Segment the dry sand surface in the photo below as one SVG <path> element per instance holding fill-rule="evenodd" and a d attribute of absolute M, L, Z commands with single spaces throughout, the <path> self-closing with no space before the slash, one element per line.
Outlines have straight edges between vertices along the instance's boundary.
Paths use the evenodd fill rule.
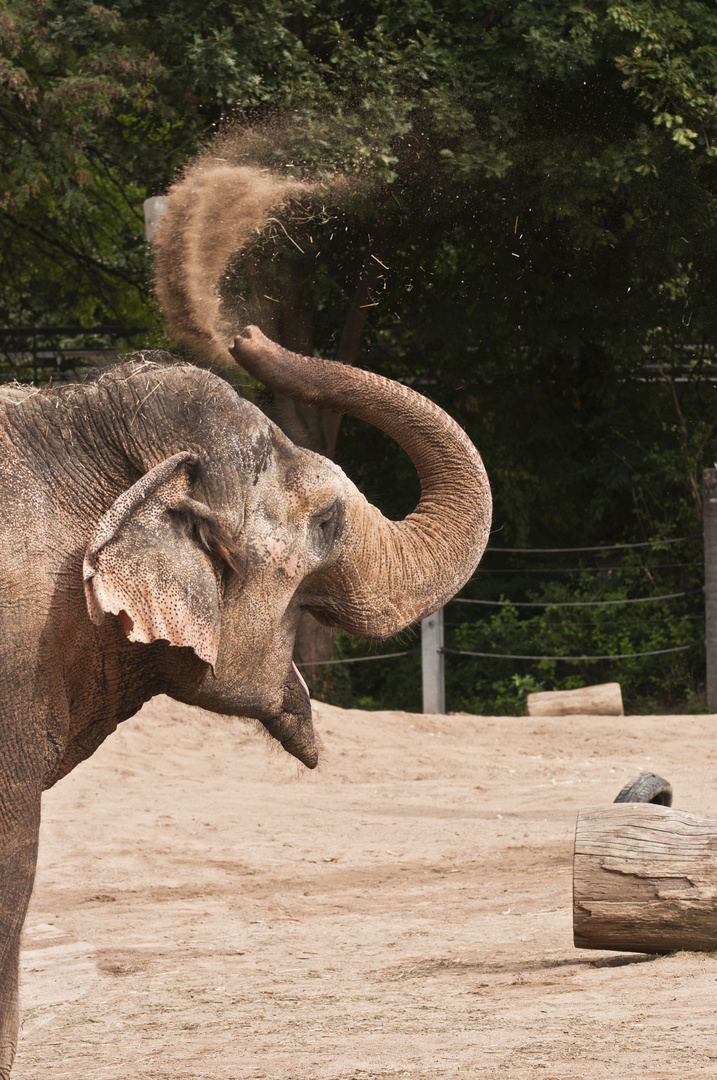
<path fill-rule="evenodd" d="M 622 785 L 642 768 L 654 769 L 672 781 L 676 807 L 717 818 L 715 716 L 496 718 L 348 711 L 319 704 L 315 721 L 326 746 L 318 772 L 298 774 L 290 758 L 270 752 L 251 726 L 212 717 L 160 697 L 108 739 L 96 754 L 45 795 L 39 872 L 24 939 L 22 1043 L 12 1080 L 367 1080 L 371 1078 L 674 1078 L 717 1077 L 717 958 L 688 952 L 663 957 L 580 951 L 573 948 L 571 919 L 572 845 L 577 808 L 612 801 Z"/>

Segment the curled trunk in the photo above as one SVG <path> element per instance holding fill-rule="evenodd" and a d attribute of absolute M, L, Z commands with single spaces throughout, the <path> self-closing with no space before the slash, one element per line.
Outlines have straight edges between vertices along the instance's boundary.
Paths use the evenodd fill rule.
<path fill-rule="evenodd" d="M 447 603 L 472 575 L 486 547 L 491 523 L 491 491 L 480 455 L 464 431 L 437 405 L 409 388 L 373 373 L 334 362 L 296 355 L 270 341 L 256 327 L 248 327 L 235 341 L 231 351 L 237 362 L 275 392 L 299 399 L 312 407 L 333 409 L 363 419 L 389 434 L 409 454 L 421 480 L 421 496 L 417 507 L 404 521 L 392 522 L 359 496 L 346 509 L 346 520 L 337 554 L 315 584 L 318 604 L 309 606 L 316 615 L 353 633 L 373 637 L 388 637 Z"/>

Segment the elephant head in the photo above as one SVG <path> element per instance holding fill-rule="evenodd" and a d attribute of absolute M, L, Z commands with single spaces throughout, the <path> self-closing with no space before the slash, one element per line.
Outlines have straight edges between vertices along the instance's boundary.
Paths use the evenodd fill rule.
<path fill-rule="evenodd" d="M 235 341 L 230 351 L 242 366 L 272 390 L 299 399 L 312 406 L 337 410 L 367 421 L 391 436 L 408 454 L 421 480 L 421 497 L 417 508 L 402 522 L 389 521 L 347 481 L 341 510 L 345 520 L 340 540 L 325 571 L 313 577 L 317 605 L 306 604 L 318 618 L 361 636 L 384 639 L 432 613 L 458 592 L 475 570 L 488 542 L 492 508 L 490 488 L 481 457 L 467 435 L 442 409 L 410 388 L 370 372 L 329 361 L 299 356 L 273 343 L 255 327 L 248 327 Z"/>
<path fill-rule="evenodd" d="M 266 417 L 217 378 L 192 368 L 203 389 L 180 394 L 183 414 L 155 406 L 142 443 L 142 413 L 126 436 L 130 453 L 142 459 L 144 475 L 103 514 L 85 551 L 84 574 L 88 611 L 95 624 L 114 612 L 130 640 L 184 647 L 182 663 L 165 659 L 167 693 L 216 712 L 256 717 L 285 748 L 310 768 L 317 763 L 308 692 L 291 659 L 298 619 L 306 609 L 322 622 L 374 640 L 389 637 L 444 605 L 473 573 L 487 543 L 491 517 L 490 489 L 480 455 L 461 428 L 437 406 L 409 388 L 372 373 L 286 351 L 251 326 L 235 339 L 231 354 L 248 371 L 275 392 L 366 420 L 392 436 L 408 453 L 420 476 L 421 496 L 417 508 L 403 521 L 390 521 L 369 503 L 335 463 L 295 445 Z M 153 392 L 148 374 L 136 398 L 149 400 Z M 155 449 L 159 437 L 165 456 Z M 162 401 L 172 380 L 165 380 Z"/>

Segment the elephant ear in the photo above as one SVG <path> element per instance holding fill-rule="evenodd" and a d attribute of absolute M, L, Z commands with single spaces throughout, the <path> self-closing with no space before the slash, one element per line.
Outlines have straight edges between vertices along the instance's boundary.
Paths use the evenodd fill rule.
<path fill-rule="evenodd" d="M 118 498 L 99 522 L 87 547 L 83 567 L 84 586 L 89 616 L 94 623 L 101 626 L 106 611 L 118 615 L 129 640 L 148 643 L 162 638 L 174 646 L 190 646 L 200 658 L 214 665 L 217 657 L 220 617 L 217 577 L 210 557 L 189 533 L 180 513 L 189 504 L 190 476 L 200 460 L 189 451 L 174 455 L 153 468 Z"/>

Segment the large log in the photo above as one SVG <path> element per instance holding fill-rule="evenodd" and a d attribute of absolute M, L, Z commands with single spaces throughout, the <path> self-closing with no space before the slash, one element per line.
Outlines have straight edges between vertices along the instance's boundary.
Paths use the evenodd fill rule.
<path fill-rule="evenodd" d="M 546 691 L 527 694 L 527 716 L 596 715 L 624 715 L 624 711 L 620 683 L 614 682 L 565 691 Z"/>
<path fill-rule="evenodd" d="M 659 953 L 680 949 L 713 951 L 717 949 L 717 821 L 655 804 L 623 803 L 582 808 L 579 812 L 576 826 L 573 884 L 573 920 L 575 945 L 580 948 Z"/>

